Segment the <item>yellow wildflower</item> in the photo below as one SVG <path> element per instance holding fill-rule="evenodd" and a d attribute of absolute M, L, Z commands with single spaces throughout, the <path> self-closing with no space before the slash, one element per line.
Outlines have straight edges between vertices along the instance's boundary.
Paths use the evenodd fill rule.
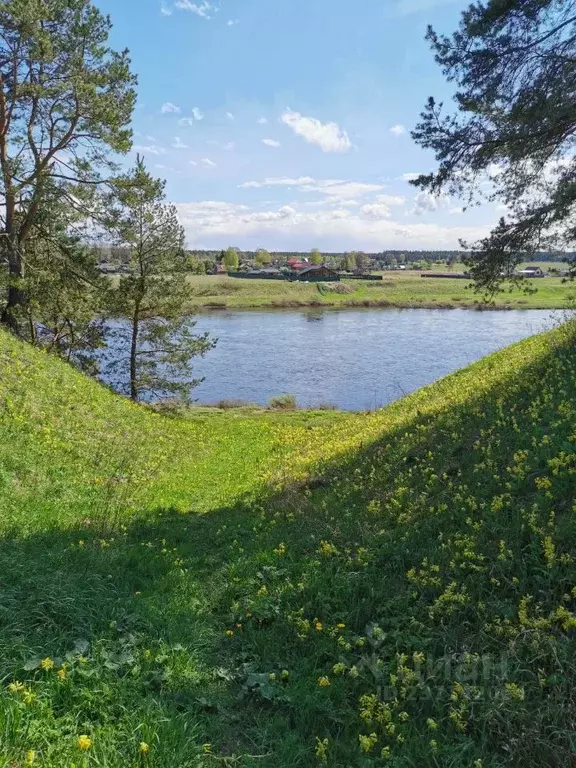
<path fill-rule="evenodd" d="M 35 761 L 36 755 L 36 751 L 32 749 L 28 749 L 30 750 L 27 750 L 25 760 L 26 764 L 30 765 L 34 763 Z"/>
<path fill-rule="evenodd" d="M 321 632 L 323 628 L 322 622 L 318 621 L 316 621 L 315 626 L 316 631 Z"/>
<path fill-rule="evenodd" d="M 10 692 L 13 693 L 19 693 L 25 689 L 25 687 L 23 683 L 19 681 L 15 681 L 11 683 L 10 683 L 8 687 Z"/>
<path fill-rule="evenodd" d="M 327 738 L 320 740 L 317 736 L 316 741 L 315 754 L 321 761 L 326 762 L 327 760 L 327 754 L 329 743 Z"/>
<path fill-rule="evenodd" d="M 33 703 L 37 695 L 30 690 L 25 690 L 23 694 L 23 700 L 26 705 L 29 705 Z"/>
<path fill-rule="evenodd" d="M 324 676 L 320 676 L 317 681 L 319 686 L 323 687 L 327 687 L 330 686 L 330 682 L 328 678 L 329 677 Z"/>
<path fill-rule="evenodd" d="M 149 745 L 146 742 L 142 741 L 139 746 L 139 752 L 144 755 L 148 753 L 150 749 Z"/>
<path fill-rule="evenodd" d="M 234 634 L 233 630 L 229 630 L 231 629 L 227 630 L 226 629 L 225 635 L 230 638 L 234 636 Z"/>
<path fill-rule="evenodd" d="M 53 669 L 55 665 L 53 660 L 49 657 L 47 657 L 41 661 L 40 666 L 43 670 L 47 671 Z"/>
<path fill-rule="evenodd" d="M 57 670 L 57 675 L 60 680 L 65 680 L 67 676 L 67 672 L 64 664 L 60 669 Z"/>
<path fill-rule="evenodd" d="M 92 746 L 92 740 L 88 735 L 83 734 L 78 737 L 77 741 L 77 745 L 78 749 L 85 751 L 89 750 Z"/>
<path fill-rule="evenodd" d="M 364 735 L 360 734 L 358 737 L 361 752 L 365 753 L 369 753 L 373 748 L 377 742 L 378 738 L 376 733 L 372 733 L 369 735 Z"/>

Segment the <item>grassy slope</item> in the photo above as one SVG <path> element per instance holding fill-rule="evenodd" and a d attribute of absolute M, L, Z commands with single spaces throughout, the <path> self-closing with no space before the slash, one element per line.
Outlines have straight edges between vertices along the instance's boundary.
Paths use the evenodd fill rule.
<path fill-rule="evenodd" d="M 191 289 L 190 305 L 192 309 L 205 308 L 291 307 L 304 306 L 379 306 L 402 307 L 464 307 L 477 305 L 479 297 L 468 288 L 468 281 L 453 279 L 423 279 L 418 272 L 403 272 L 385 273 L 383 282 L 344 281 L 354 292 L 347 294 L 331 293 L 321 289 L 316 284 L 290 283 L 284 281 L 236 279 L 223 276 L 189 277 Z M 564 307 L 573 291 L 573 286 L 563 283 L 561 277 L 550 277 L 532 281 L 531 285 L 537 287 L 537 293 L 527 295 L 518 290 L 498 295 L 495 300 L 497 307 L 545 309 Z"/>
<path fill-rule="evenodd" d="M 310 766 L 321 763 L 340 768 L 379 766 L 567 766 L 574 755 L 575 526 L 574 521 L 576 382 L 573 340 L 557 332 L 520 343 L 370 416 L 305 414 L 289 417 L 201 415 L 190 422 L 171 421 L 126 403 L 52 359 L 0 335 L 0 510 L 0 766 L 24 765 L 28 749 L 42 766 Z M 81 753 L 76 742 L 81 733 L 93 739 L 91 749 Z"/>

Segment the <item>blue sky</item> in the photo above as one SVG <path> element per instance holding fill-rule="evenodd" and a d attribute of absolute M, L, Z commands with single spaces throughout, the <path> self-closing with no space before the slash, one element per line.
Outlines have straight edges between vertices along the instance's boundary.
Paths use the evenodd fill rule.
<path fill-rule="evenodd" d="M 427 23 L 444 32 L 454 31 L 465 2 L 458 0 L 273 0 L 99 0 L 96 4 L 113 19 L 112 44 L 117 48 L 129 47 L 139 80 L 139 98 L 134 117 L 134 153 L 141 152 L 152 172 L 167 179 L 168 198 L 177 205 L 190 247 L 227 247 L 309 250 L 314 246 L 326 251 L 441 248 L 456 247 L 459 237 L 476 238 L 499 215 L 493 206 L 462 213 L 457 200 L 435 200 L 409 186 L 408 176 L 434 168 L 433 158 L 413 144 L 409 134 L 429 94 L 449 100 L 450 94 L 424 38 Z"/>

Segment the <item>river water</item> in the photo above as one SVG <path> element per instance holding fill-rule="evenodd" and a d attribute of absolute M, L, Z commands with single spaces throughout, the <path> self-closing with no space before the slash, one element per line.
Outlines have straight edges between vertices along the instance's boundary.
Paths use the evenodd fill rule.
<path fill-rule="evenodd" d="M 295 394 L 299 405 L 309 407 L 326 401 L 346 410 L 375 409 L 514 342 L 551 327 L 558 318 L 549 310 L 496 311 L 408 309 L 404 310 L 349 310 L 247 311 L 207 314 L 196 317 L 196 330 L 209 332 L 218 339 L 217 347 L 194 365 L 194 375 L 204 376 L 205 380 L 193 393 L 199 403 L 213 403 L 222 399 L 241 399 L 264 405 L 271 397 L 283 393 Z"/>

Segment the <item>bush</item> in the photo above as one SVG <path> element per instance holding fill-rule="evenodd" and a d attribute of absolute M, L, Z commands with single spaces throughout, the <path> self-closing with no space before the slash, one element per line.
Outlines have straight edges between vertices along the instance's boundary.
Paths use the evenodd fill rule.
<path fill-rule="evenodd" d="M 228 410 L 227 409 L 243 408 L 247 407 L 254 408 L 258 408 L 258 405 L 242 399 L 234 398 L 230 398 L 226 399 L 222 399 L 211 405 L 211 407 Z"/>
<path fill-rule="evenodd" d="M 328 411 L 335 411 L 339 410 L 338 406 L 332 403 L 328 402 L 321 402 L 311 408 L 313 410 Z"/>
<path fill-rule="evenodd" d="M 297 409 L 297 401 L 295 395 L 287 394 L 283 394 L 270 398 L 268 405 L 269 410 L 293 410 Z"/>

